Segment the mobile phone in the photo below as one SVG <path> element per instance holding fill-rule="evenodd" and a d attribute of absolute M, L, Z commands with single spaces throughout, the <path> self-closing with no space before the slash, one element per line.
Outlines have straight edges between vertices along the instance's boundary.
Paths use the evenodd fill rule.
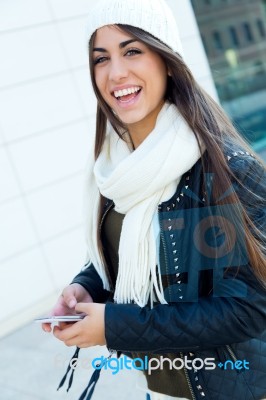
<path fill-rule="evenodd" d="M 55 316 L 48 316 L 37 318 L 34 320 L 35 322 L 44 323 L 49 323 L 68 322 L 76 322 L 82 320 L 85 316 L 84 314 L 81 314 L 77 315 L 73 315 Z"/>

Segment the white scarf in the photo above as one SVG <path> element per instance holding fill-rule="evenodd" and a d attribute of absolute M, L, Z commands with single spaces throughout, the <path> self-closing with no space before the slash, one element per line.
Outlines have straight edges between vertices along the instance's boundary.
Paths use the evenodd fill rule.
<path fill-rule="evenodd" d="M 133 302 L 142 307 L 147 304 L 150 295 L 152 299 L 155 294 L 160 303 L 165 303 L 160 273 L 155 274 L 159 264 L 156 258 L 156 242 L 154 234 L 152 221 L 160 203 L 169 199 L 174 193 L 182 175 L 190 169 L 200 157 L 200 151 L 194 134 L 173 104 L 165 103 L 157 118 L 156 125 L 154 129 L 135 151 L 131 152 L 126 142 L 120 139 L 109 123 L 107 127 L 106 138 L 101 152 L 95 163 L 92 155 L 89 165 L 88 178 L 86 182 L 87 196 L 85 205 L 87 209 L 87 239 L 88 259 L 94 266 L 101 278 L 105 289 L 109 290 L 109 283 L 97 245 L 98 216 L 100 193 L 107 198 L 114 201 L 116 211 L 125 215 L 123 222 L 119 246 L 119 267 L 114 296 L 114 300 L 118 303 L 128 303 Z"/>

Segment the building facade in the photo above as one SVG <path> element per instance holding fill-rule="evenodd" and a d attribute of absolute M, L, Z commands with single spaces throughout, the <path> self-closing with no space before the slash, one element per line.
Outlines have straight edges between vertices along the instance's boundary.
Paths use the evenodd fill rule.
<path fill-rule="evenodd" d="M 220 101 L 244 136 L 259 149 L 265 146 L 266 124 L 266 16 L 264 0 L 193 0 L 192 4 L 200 31 Z"/>

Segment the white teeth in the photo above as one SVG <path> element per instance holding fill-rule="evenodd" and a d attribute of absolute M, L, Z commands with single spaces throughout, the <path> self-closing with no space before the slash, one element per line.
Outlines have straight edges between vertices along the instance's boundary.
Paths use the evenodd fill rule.
<path fill-rule="evenodd" d="M 142 88 L 138 87 L 134 87 L 130 88 L 117 91 L 114 92 L 114 95 L 116 98 L 125 96 L 131 94 L 132 94 L 140 90 Z"/>

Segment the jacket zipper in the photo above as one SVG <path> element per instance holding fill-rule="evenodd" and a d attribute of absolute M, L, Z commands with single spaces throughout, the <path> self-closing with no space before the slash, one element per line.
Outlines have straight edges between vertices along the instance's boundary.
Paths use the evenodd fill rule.
<path fill-rule="evenodd" d="M 107 214 L 113 206 L 114 204 L 114 202 L 112 201 L 105 211 L 103 215 L 102 216 L 99 229 L 99 234 L 101 237 L 101 231 L 104 220 Z"/>
<path fill-rule="evenodd" d="M 193 400 L 196 400 L 196 397 L 193 390 L 190 379 L 188 373 L 187 369 L 184 365 L 184 370 L 186 378 L 191 394 Z M 184 357 L 182 352 L 180 352 L 180 355 L 183 360 L 184 360 Z"/>
<path fill-rule="evenodd" d="M 230 355 L 234 361 L 235 363 L 237 360 L 237 358 L 232 349 L 230 346 L 231 345 L 226 345 L 226 347 Z"/>
<path fill-rule="evenodd" d="M 114 205 L 114 202 L 112 201 L 105 211 L 103 215 L 102 216 L 99 229 L 99 236 L 101 239 L 101 232 L 103 223 L 106 216 L 110 210 Z M 104 265 L 107 276 L 110 283 L 110 286 L 112 290 L 114 290 L 111 277 L 108 269 L 106 263 L 104 256 L 104 254 L 102 254 L 102 256 L 104 260 Z"/>
<path fill-rule="evenodd" d="M 160 228 L 160 236 L 162 240 L 164 252 L 164 257 L 166 270 L 167 274 L 166 275 L 168 283 L 168 288 L 170 285 L 170 284 L 168 276 L 169 276 L 168 265 L 166 254 L 166 246 L 164 237 L 163 232 L 162 223 L 160 217 L 160 211 L 161 207 L 159 204 L 158 209 L 158 216 Z M 159 259 L 158 262 L 160 261 Z"/>

